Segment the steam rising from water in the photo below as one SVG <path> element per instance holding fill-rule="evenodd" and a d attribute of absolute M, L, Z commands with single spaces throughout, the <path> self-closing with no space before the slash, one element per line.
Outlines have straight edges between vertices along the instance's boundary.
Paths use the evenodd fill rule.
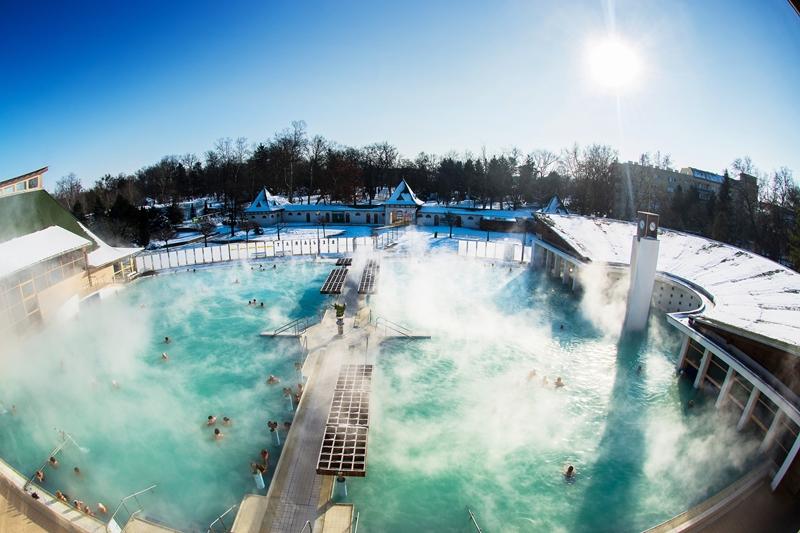
<path fill-rule="evenodd" d="M 434 253 L 401 261 L 383 260 L 379 293 L 372 299 L 373 313 L 434 335 L 431 341 L 395 341 L 385 344 L 377 354 L 368 478 L 351 482 L 351 492 L 365 528 L 382 531 L 406 531 L 410 528 L 458 532 L 467 519 L 464 506 L 470 506 L 485 529 L 509 531 L 552 530 L 641 530 L 689 507 L 742 472 L 756 445 L 737 434 L 731 423 L 697 399 L 697 407 L 690 411 L 684 405 L 691 391 L 675 377 L 674 366 L 679 341 L 660 316 L 652 317 L 647 339 L 640 343 L 618 340 L 628 280 L 607 284 L 604 271 L 583 270 L 584 299 L 578 301 L 558 283 L 552 284 L 525 269 Z M 578 476 L 574 483 L 565 483 L 560 471 L 568 463 L 576 465 Z M 421 247 L 427 238 L 411 233 L 406 248 Z M 551 384 L 560 375 L 567 385 L 557 391 Z M 529 382 L 528 375 L 534 368 L 538 375 Z M 545 374 L 551 385 L 541 384 Z"/>

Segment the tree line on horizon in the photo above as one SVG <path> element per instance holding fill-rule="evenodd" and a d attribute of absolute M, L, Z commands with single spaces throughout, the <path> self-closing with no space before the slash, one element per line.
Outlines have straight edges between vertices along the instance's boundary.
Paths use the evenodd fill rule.
<path fill-rule="evenodd" d="M 469 200 L 477 207 L 503 206 L 509 208 L 544 205 L 552 196 L 559 196 L 572 213 L 629 219 L 636 211 L 620 213 L 615 199 L 628 186 L 613 169 L 619 153 L 609 145 L 570 146 L 559 153 L 541 149 L 526 153 L 516 148 L 497 154 L 450 153 L 439 155 L 422 152 L 412 159 L 403 157 L 395 146 L 383 140 L 360 148 L 342 145 L 318 135 L 309 135 L 304 121 L 296 121 L 264 142 L 250 144 L 246 138 L 220 138 L 201 158 L 194 154 L 168 156 L 131 174 L 103 175 L 88 189 L 74 173 L 57 180 L 54 196 L 79 219 L 113 242 L 133 242 L 145 246 L 153 234 L 164 236 L 182 217 L 177 202 L 206 197 L 222 203 L 229 223 L 244 225 L 243 209 L 263 187 L 296 203 L 372 203 L 379 191 L 390 191 L 404 178 L 421 199 L 448 205 Z M 676 191 L 656 200 L 663 227 L 691 232 L 733 244 L 800 267 L 800 194 L 789 169 L 783 167 L 770 174 L 760 172 L 748 157 L 735 159 L 724 176 L 743 173 L 758 177 L 759 187 L 755 197 L 745 198 L 731 190 L 731 180 L 726 179 L 717 195 L 702 201 L 694 189 Z M 673 169 L 670 155 L 642 154 L 638 162 L 645 168 Z M 171 204 L 165 215 L 157 210 L 143 208 L 150 203 Z"/>

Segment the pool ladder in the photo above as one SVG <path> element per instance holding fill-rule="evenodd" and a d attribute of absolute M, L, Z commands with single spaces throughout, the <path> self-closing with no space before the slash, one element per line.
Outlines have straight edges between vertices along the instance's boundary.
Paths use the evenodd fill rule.
<path fill-rule="evenodd" d="M 207 533 L 228 533 L 232 530 L 225 523 L 224 518 L 234 509 L 238 506 L 238 504 L 234 504 L 219 516 L 209 525 L 207 529 Z M 223 529 L 217 529 L 220 525 Z"/>
<path fill-rule="evenodd" d="M 111 533 L 115 531 L 121 531 L 118 524 L 115 519 L 119 512 L 124 509 L 128 514 L 128 518 L 125 523 L 126 524 L 136 515 L 143 511 L 143 506 L 138 499 L 139 496 L 156 488 L 157 484 L 154 484 L 144 489 L 131 494 L 121 499 L 120 502 L 106 525 L 106 532 Z M 137 509 L 132 512 L 127 508 L 127 501 L 133 499 L 136 503 Z"/>

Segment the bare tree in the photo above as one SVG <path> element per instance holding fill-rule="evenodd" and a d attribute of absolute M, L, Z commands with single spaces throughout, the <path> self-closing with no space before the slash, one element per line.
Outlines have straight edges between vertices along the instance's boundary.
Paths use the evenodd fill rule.
<path fill-rule="evenodd" d="M 324 157 L 328 144 L 325 138 L 319 135 L 315 135 L 308 144 L 309 168 L 309 185 L 307 193 L 307 204 L 310 204 L 311 195 L 314 189 L 314 171 L 321 163 Z"/>
<path fill-rule="evenodd" d="M 541 149 L 539 150 L 535 150 L 529 154 L 529 162 L 533 168 L 535 177 L 543 177 L 549 174 L 551 170 L 555 169 L 559 162 L 559 158 L 558 155 L 548 150 Z"/>
<path fill-rule="evenodd" d="M 201 223 L 199 227 L 199 232 L 203 235 L 204 239 L 204 246 L 207 246 L 207 241 L 208 237 L 213 235 L 216 233 L 217 229 L 216 225 L 210 222 L 205 221 Z"/>
<path fill-rule="evenodd" d="M 83 190 L 81 182 L 74 173 L 69 173 L 68 175 L 61 178 L 56 182 L 55 197 L 67 210 L 72 210 L 75 205 L 78 201 Z"/>
<path fill-rule="evenodd" d="M 254 221 L 250 220 L 244 220 L 240 225 L 240 229 L 245 230 L 245 242 L 248 243 L 249 234 L 251 231 L 255 233 L 260 227 L 260 225 Z"/>

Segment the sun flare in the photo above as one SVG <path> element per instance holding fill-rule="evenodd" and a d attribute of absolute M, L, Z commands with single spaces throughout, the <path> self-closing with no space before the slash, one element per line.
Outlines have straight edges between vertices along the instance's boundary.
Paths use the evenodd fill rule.
<path fill-rule="evenodd" d="M 636 50 L 631 45 L 616 37 L 608 37 L 602 40 L 593 42 L 588 47 L 588 58 L 591 77 L 597 84 L 610 89 L 620 90 L 632 87 L 639 78 L 641 70 L 641 62 Z"/>

